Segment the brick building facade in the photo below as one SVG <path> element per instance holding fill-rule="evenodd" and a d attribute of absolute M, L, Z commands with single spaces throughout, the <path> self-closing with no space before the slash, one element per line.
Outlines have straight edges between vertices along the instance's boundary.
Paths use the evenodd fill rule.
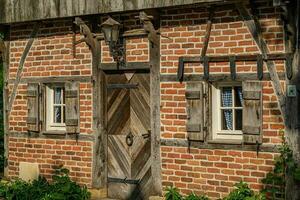
<path fill-rule="evenodd" d="M 212 119 L 214 114 L 212 110 L 215 105 L 212 101 L 219 101 L 212 94 L 212 90 L 208 89 L 211 98 L 205 106 L 210 108 L 205 118 L 211 127 L 206 127 L 202 141 L 189 141 L 187 130 L 188 113 L 186 93 L 189 82 L 203 80 L 203 65 L 199 63 L 190 63 L 185 65 L 185 75 L 191 79 L 181 83 L 176 79 L 179 58 L 183 56 L 199 56 L 203 48 L 209 13 L 209 8 L 200 3 L 190 6 L 184 6 L 159 9 L 160 19 L 160 148 L 160 158 L 158 157 L 161 168 L 161 183 L 163 187 L 175 185 L 185 194 L 192 192 L 206 194 L 213 199 L 222 198 L 232 190 L 234 184 L 240 181 L 246 181 L 254 190 L 259 190 L 263 187 L 261 181 L 273 168 L 276 155 L 276 146 L 281 144 L 281 134 L 285 128 L 283 119 L 274 89 L 266 65 L 263 66 L 264 77 L 261 81 L 256 78 L 257 70 L 257 61 L 236 61 L 236 80 L 232 80 L 228 62 L 210 62 L 209 69 L 209 77 L 228 77 L 223 79 L 204 81 L 211 88 L 216 85 L 227 85 L 235 91 L 235 83 L 239 88 L 247 78 L 239 78 L 249 76 L 251 80 L 262 84 L 261 96 L 262 115 L 261 134 L 262 142 L 257 148 L 257 144 L 243 144 L 243 136 L 239 139 L 232 139 L 232 134 L 222 135 L 222 139 L 218 139 L 214 135 L 212 126 L 217 122 Z M 73 18 L 43 20 L 25 62 L 21 80 L 17 90 L 17 94 L 8 119 L 8 176 L 16 179 L 19 175 L 19 162 L 38 163 L 41 175 L 50 178 L 53 171 L 53 167 L 62 164 L 70 170 L 70 177 L 82 184 L 86 184 L 89 188 L 93 188 L 94 146 L 95 137 L 93 126 L 93 100 L 92 57 L 89 47 L 83 42 L 74 48 L 73 29 Z M 46 85 L 54 83 L 63 83 L 68 81 L 79 82 L 79 134 L 69 134 L 49 131 L 41 129 L 37 132 L 28 132 L 27 119 L 28 104 L 27 99 L 28 94 L 27 89 L 28 84 L 37 83 Z M 211 32 L 208 45 L 207 56 L 237 55 L 259 55 L 260 51 L 245 23 L 233 5 L 216 6 L 213 19 Z M 281 17 L 281 10 L 273 5 L 272 1 L 257 1 L 256 6 L 263 38 L 266 42 L 271 54 L 282 54 L 286 52 L 283 23 Z M 22 22 L 9 25 L 9 64 L 7 89 L 11 95 L 17 74 L 20 60 L 34 23 L 30 22 Z M 147 35 L 126 38 L 126 62 L 150 62 L 149 43 Z M 139 20 L 134 18 L 139 12 L 134 12 L 120 15 L 126 31 L 141 27 Z M 281 60 L 274 62 L 284 91 L 286 86 L 285 74 L 285 62 Z M 110 56 L 108 46 L 102 41 L 101 63 L 110 63 L 114 61 Z M 232 108 L 236 114 L 231 114 L 232 120 L 236 120 L 235 126 L 242 122 L 238 119 L 238 111 Z M 105 18 L 97 15 L 92 17 L 100 24 Z M 229 123 L 226 119 L 225 114 L 221 114 L 223 125 Z M 243 134 L 240 128 L 236 128 L 237 135 Z M 77 30 L 76 41 L 81 37 Z M 118 14 L 111 16 L 118 18 Z M 47 115 L 46 111 L 43 116 Z"/>

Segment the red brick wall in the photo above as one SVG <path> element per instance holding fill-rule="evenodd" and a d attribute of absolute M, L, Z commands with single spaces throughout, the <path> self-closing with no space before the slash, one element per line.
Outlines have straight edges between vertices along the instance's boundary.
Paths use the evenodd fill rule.
<path fill-rule="evenodd" d="M 37 77 L 48 77 L 71 76 L 91 76 L 91 56 L 88 47 L 82 43 L 76 47 L 76 58 L 73 57 L 72 52 L 72 43 L 71 20 L 64 20 L 60 21 L 50 22 L 48 24 L 42 25 L 26 59 L 22 76 L 22 78 Z M 24 24 L 20 25 L 13 25 L 11 29 L 10 58 L 9 79 L 15 79 L 20 59 L 23 52 L 32 28 L 33 24 Z M 16 99 L 14 102 L 10 115 L 9 124 L 10 122 L 9 130 L 15 132 L 27 132 L 26 120 L 27 112 L 27 105 L 26 96 L 27 84 L 20 83 L 18 89 Z M 92 97 L 91 87 L 91 83 L 80 83 L 80 129 L 81 133 L 92 134 L 92 111 L 92 105 L 91 101 Z M 9 84 L 10 93 L 14 84 Z M 79 35 L 77 37 L 79 40 Z"/>
<path fill-rule="evenodd" d="M 231 150 L 220 150 L 198 149 L 192 148 L 188 154 L 187 148 L 181 147 L 162 147 L 163 186 L 170 186 L 172 185 L 180 188 L 181 192 L 185 194 L 191 193 L 192 191 L 199 194 L 206 194 L 210 197 L 218 198 L 225 197 L 233 187 L 234 184 L 240 181 L 244 181 L 248 183 L 250 187 L 257 190 L 261 188 L 261 180 L 273 167 L 274 154 L 270 153 L 259 153 L 257 157 L 256 152 Z"/>
<path fill-rule="evenodd" d="M 251 188 L 258 190 L 262 188 L 261 179 L 273 168 L 274 153 L 261 153 L 257 156 L 256 152 L 239 150 L 216 150 L 191 148 L 189 153 L 186 147 L 169 147 L 165 146 L 161 148 L 163 186 L 175 185 L 185 194 L 192 192 L 204 193 L 213 198 L 220 198 L 229 193 L 235 183 L 242 180 L 250 184 Z M 161 75 L 177 74 L 178 58 L 182 56 L 199 56 L 201 51 L 206 30 L 206 20 L 209 12 L 203 8 L 177 9 L 169 9 L 164 11 L 162 15 L 162 35 L 170 38 L 161 38 Z M 207 55 L 257 54 L 259 51 L 247 28 L 236 11 L 228 10 L 217 11 L 213 23 Z M 187 139 L 186 126 L 186 114 L 185 83 L 171 82 L 161 82 L 161 137 L 165 139 Z M 275 145 L 280 143 L 280 130 L 284 128 L 276 97 L 270 81 L 263 81 L 263 145 Z M 267 43 L 271 53 L 284 53 L 283 34 L 283 29 L 278 11 L 271 7 L 271 3 L 261 2 L 258 7 L 260 21 L 263 31 L 263 36 Z M 229 63 L 210 63 L 210 74 L 230 74 Z M 256 73 L 256 62 L 237 62 L 237 73 Z M 203 67 L 199 64 L 186 64 L 185 74 L 203 74 Z M 284 72 L 283 62 L 278 61 L 276 65 L 278 72 Z M 266 65 L 263 70 L 267 72 Z M 282 83 L 284 89 L 284 80 Z"/>
<path fill-rule="evenodd" d="M 10 137 L 9 142 L 8 173 L 11 178 L 18 177 L 19 169 L 19 162 L 26 162 L 39 163 L 40 173 L 46 177 L 51 178 L 53 171 L 53 167 L 62 164 L 70 170 L 70 176 L 79 183 L 91 186 L 92 160 L 92 147 L 93 143 L 90 141 L 80 141 L 77 143 L 75 139 L 56 139 L 45 138 L 41 139 L 22 137 Z M 59 20 L 40 25 L 41 27 L 29 53 L 25 63 L 22 78 L 41 77 L 78 76 L 91 76 L 91 56 L 88 47 L 84 44 L 77 45 L 76 50 L 76 59 L 72 54 L 72 34 L 71 30 L 72 24 L 71 20 Z M 9 79 L 14 80 L 16 75 L 20 59 L 33 26 L 30 22 L 29 24 L 17 24 L 11 26 L 10 60 Z M 17 95 L 13 105 L 9 120 L 9 131 L 16 133 L 27 133 L 27 127 L 26 121 L 27 113 L 27 84 L 20 83 L 17 91 Z M 80 82 L 80 134 L 92 134 L 92 84 L 89 82 Z M 14 84 L 9 84 L 10 93 Z M 79 39 L 79 34 L 76 39 Z"/>
<path fill-rule="evenodd" d="M 9 176 L 13 178 L 17 178 L 19 174 L 19 162 L 39 163 L 40 174 L 47 178 L 51 179 L 55 167 L 62 165 L 70 170 L 70 177 L 74 180 L 81 184 L 85 184 L 90 187 L 91 185 L 92 163 L 92 142 L 69 140 L 42 139 L 30 138 L 18 138 L 10 137 L 9 142 Z"/>
<path fill-rule="evenodd" d="M 190 154 L 186 147 L 173 147 L 161 146 L 163 186 L 176 185 L 184 194 L 193 191 L 200 193 L 206 193 L 211 197 L 217 198 L 222 197 L 229 192 L 233 184 L 240 180 L 248 182 L 253 189 L 261 189 L 261 180 L 272 168 L 275 154 L 262 152 L 257 157 L 256 152 L 242 150 L 216 150 L 191 148 Z M 57 20 L 43 25 L 25 62 L 23 78 L 36 77 L 76 76 L 91 75 L 91 57 L 89 49 L 85 44 L 81 44 L 76 47 L 76 59 L 72 55 L 72 43 L 71 20 Z M 92 142 L 80 141 L 77 145 L 74 140 L 57 139 L 38 139 L 16 138 L 11 137 L 9 143 L 9 175 L 15 178 L 18 174 L 18 165 L 19 161 L 37 162 L 41 164 L 41 173 L 49 177 L 54 165 L 64 163 L 71 171 L 71 176 L 81 183 L 87 183 L 90 187 L 91 181 Z M 192 8 L 161 9 L 161 75 L 176 75 L 179 56 L 199 56 L 200 54 L 205 33 L 208 13 L 205 8 L 196 6 Z M 228 8 L 217 12 L 214 21 L 207 55 L 254 54 L 260 53 L 246 27 L 236 12 Z M 171 82 L 161 82 L 161 139 L 186 139 L 187 135 L 185 127 L 186 119 L 185 83 Z M 264 144 L 274 145 L 280 143 L 280 129 L 284 128 L 276 97 L 270 81 L 263 81 L 263 138 Z M 258 4 L 260 22 L 263 29 L 263 36 L 266 40 L 271 53 L 280 53 L 284 52 L 283 35 L 283 30 L 278 11 L 271 7 L 271 2 L 263 2 Z M 14 80 L 20 58 L 33 24 L 20 24 L 11 26 L 11 45 L 9 78 Z M 81 134 L 92 134 L 92 83 L 80 83 L 80 127 Z M 26 123 L 27 110 L 26 91 L 26 84 L 20 84 L 17 97 L 9 121 L 11 132 L 27 132 Z M 126 40 L 127 61 L 132 62 L 149 60 L 148 42 L 146 38 L 132 38 Z M 256 62 L 237 62 L 237 73 L 256 73 Z M 229 74 L 228 63 L 210 63 L 210 74 Z M 203 74 L 203 67 L 198 64 L 188 64 L 185 71 L 188 74 Z M 139 22 L 133 18 L 138 14 L 134 13 L 127 16 L 125 23 L 126 27 L 139 27 Z M 102 41 L 102 62 L 111 62 L 107 47 Z M 284 71 L 283 62 L 276 62 L 277 71 Z M 13 84 L 9 84 L 10 90 Z M 263 71 L 267 72 L 266 66 Z"/>

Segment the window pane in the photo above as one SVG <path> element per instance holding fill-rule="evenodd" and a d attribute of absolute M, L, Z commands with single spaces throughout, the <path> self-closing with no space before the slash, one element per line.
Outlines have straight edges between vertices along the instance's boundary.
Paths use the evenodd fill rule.
<path fill-rule="evenodd" d="M 243 118 L 242 114 L 242 110 L 240 109 L 236 109 L 235 112 L 235 130 L 242 130 L 242 116 Z"/>
<path fill-rule="evenodd" d="M 61 92 L 61 88 L 54 88 L 54 103 L 57 104 L 61 104 L 61 96 L 62 96 Z"/>
<path fill-rule="evenodd" d="M 226 110 L 222 110 L 222 129 L 225 130 L 232 130 L 233 119 L 231 118 L 233 118 L 232 114 L 232 110 L 230 110 L 224 109 Z"/>
<path fill-rule="evenodd" d="M 222 106 L 223 107 L 231 107 L 232 105 L 232 88 L 230 87 L 223 87 L 221 92 Z"/>
<path fill-rule="evenodd" d="M 59 106 L 54 106 L 54 118 L 53 116 L 54 120 L 54 123 L 61 123 L 61 107 Z"/>
<path fill-rule="evenodd" d="M 238 86 L 240 87 L 234 87 L 234 93 L 235 103 L 235 107 L 242 107 L 243 98 L 242 95 L 242 87 Z"/>

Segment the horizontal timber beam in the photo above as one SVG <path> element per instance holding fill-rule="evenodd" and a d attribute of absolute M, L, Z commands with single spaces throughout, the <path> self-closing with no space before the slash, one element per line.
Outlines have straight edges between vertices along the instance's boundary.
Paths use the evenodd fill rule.
<path fill-rule="evenodd" d="M 44 1 L 38 0 L 33 1 L 31 0 L 24 0 L 20 1 L 10 0 L 0 0 L 2 8 L 0 15 L 0 24 L 5 23 L 12 23 L 29 21 L 42 20 L 79 16 L 111 13 L 124 12 L 137 11 L 141 10 L 167 7 L 180 6 L 191 6 L 195 7 L 195 4 L 200 4 L 202 7 L 206 4 L 231 4 L 237 0 L 192 0 L 170 1 L 144 0 L 125 1 L 117 0 L 82 0 L 70 1 L 64 0 L 64 1 L 42 0 Z"/>
<path fill-rule="evenodd" d="M 57 82 L 55 83 L 70 81 L 87 82 L 91 82 L 92 79 L 91 76 L 60 76 L 56 77 L 30 77 L 22 78 L 20 82 L 21 84 L 28 83 L 52 83 Z M 11 79 L 7 82 L 10 84 L 14 83 L 14 79 Z"/>
<path fill-rule="evenodd" d="M 117 63 L 100 63 L 100 69 L 105 70 L 103 71 L 120 70 L 150 70 L 150 66 L 149 62 L 127 62 L 124 67 L 122 66 L 120 66 L 118 67 Z"/>
<path fill-rule="evenodd" d="M 138 88 L 138 83 L 134 84 L 133 84 L 127 83 L 129 84 L 107 84 L 107 89 L 134 89 Z"/>
<path fill-rule="evenodd" d="M 227 73 L 229 74 L 219 73 L 221 74 L 210 74 L 209 78 L 208 79 L 202 74 L 186 74 L 184 77 L 183 81 L 207 81 L 211 82 L 220 81 L 232 81 L 232 77 L 231 74 Z M 258 80 L 257 75 L 257 73 L 236 73 L 235 81 L 254 80 Z M 178 81 L 177 76 L 176 74 L 166 74 L 168 75 L 162 74 L 160 80 L 161 78 L 161 82 L 176 82 Z M 268 81 L 272 79 L 270 79 L 270 75 L 269 73 L 265 73 L 263 74 L 263 78 L 262 80 Z M 280 80 L 285 80 L 285 73 L 281 72 L 283 73 L 278 73 Z"/>
<path fill-rule="evenodd" d="M 71 140 L 89 141 L 94 141 L 95 137 L 91 134 L 76 134 L 78 135 L 72 134 L 59 134 L 37 133 L 32 133 L 14 132 L 10 132 L 8 133 L 10 137 L 23 138 L 37 138 L 50 139 L 54 139 Z"/>
<path fill-rule="evenodd" d="M 183 139 L 161 139 L 161 146 L 183 147 L 191 148 L 206 149 L 210 149 L 215 150 L 213 149 L 231 150 L 252 151 L 257 151 L 257 146 L 255 145 L 247 145 L 240 143 L 230 143 L 230 141 L 227 142 L 229 143 L 223 142 L 218 142 L 208 141 L 208 143 L 206 143 L 190 141 Z M 259 146 L 259 152 L 278 152 L 278 147 L 281 145 L 275 146 L 277 145 L 264 145 L 264 144 Z"/>
<path fill-rule="evenodd" d="M 207 56 L 208 61 L 211 62 L 229 62 L 230 57 L 234 57 L 235 59 L 235 61 L 257 61 L 258 57 L 260 54 L 256 55 L 235 55 L 217 56 Z M 289 58 L 290 54 L 286 54 L 282 53 L 283 54 L 269 54 L 262 60 L 266 61 L 285 60 Z M 198 56 L 200 57 L 180 57 L 184 63 L 199 63 L 203 62 L 203 61 L 202 57 Z"/>

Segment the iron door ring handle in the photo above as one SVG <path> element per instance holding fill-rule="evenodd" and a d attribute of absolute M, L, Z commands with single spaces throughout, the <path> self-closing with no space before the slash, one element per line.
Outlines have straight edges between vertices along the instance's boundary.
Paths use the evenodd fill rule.
<path fill-rule="evenodd" d="M 134 135 L 133 137 L 132 133 L 129 133 L 126 137 L 126 143 L 128 146 L 132 146 L 133 144 L 133 139 Z"/>

